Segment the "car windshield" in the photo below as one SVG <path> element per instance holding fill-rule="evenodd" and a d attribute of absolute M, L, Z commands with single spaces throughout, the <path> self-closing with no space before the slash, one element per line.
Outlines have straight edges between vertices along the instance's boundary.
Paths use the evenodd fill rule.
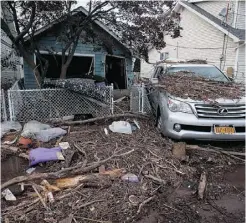
<path fill-rule="evenodd" d="M 214 67 L 195 67 L 190 66 L 188 67 L 172 67 L 168 68 L 167 73 L 168 74 L 177 73 L 175 72 L 184 71 L 192 72 L 200 76 L 210 79 L 218 81 L 227 82 L 228 82 L 228 80 L 225 76 L 218 68 Z"/>

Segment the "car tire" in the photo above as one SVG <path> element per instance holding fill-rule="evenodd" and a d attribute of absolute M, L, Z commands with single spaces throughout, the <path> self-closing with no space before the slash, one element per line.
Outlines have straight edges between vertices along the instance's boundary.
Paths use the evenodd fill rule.
<path fill-rule="evenodd" d="M 155 124 L 158 130 L 161 130 L 162 121 L 160 111 L 160 110 L 158 107 L 156 118 L 156 123 Z"/>

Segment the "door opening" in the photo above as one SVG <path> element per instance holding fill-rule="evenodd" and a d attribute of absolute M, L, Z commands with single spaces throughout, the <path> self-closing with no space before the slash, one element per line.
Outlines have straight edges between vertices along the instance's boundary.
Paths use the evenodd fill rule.
<path fill-rule="evenodd" d="M 127 87 L 126 73 L 125 64 L 125 60 L 126 59 L 117 57 L 111 56 L 106 56 L 105 73 L 106 80 L 108 84 L 112 84 L 113 83 L 115 89 L 126 89 Z"/>

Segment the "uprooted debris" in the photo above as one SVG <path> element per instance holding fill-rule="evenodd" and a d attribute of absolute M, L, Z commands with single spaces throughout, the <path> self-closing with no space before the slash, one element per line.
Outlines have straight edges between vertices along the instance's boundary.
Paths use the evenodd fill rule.
<path fill-rule="evenodd" d="M 131 134 L 116 133 L 109 131 L 107 136 L 104 131 L 112 122 L 103 122 L 99 125 L 83 125 L 71 126 L 70 133 L 65 135 L 59 140 L 53 139 L 48 142 L 40 142 L 38 147 L 51 148 L 62 142 L 68 142 L 69 147 L 63 150 L 65 161 L 50 161 L 36 167 L 33 171 L 14 178 L 10 177 L 2 179 L 2 190 L 23 183 L 26 190 L 20 195 L 16 195 L 16 201 L 6 201 L 2 198 L 2 217 L 10 222 L 59 222 L 68 218 L 74 222 L 145 222 L 159 222 L 202 222 L 202 215 L 198 209 L 226 194 L 243 194 L 244 189 L 224 181 L 225 173 L 233 171 L 237 164 L 243 162 L 225 154 L 196 149 L 184 144 L 177 146 L 170 140 L 158 134 L 151 121 L 138 119 L 136 123 L 140 126 Z M 229 218 L 226 210 L 223 215 L 210 205 L 212 218 L 209 222 L 224 222 L 229 219 L 238 222 L 242 221 L 244 212 L 230 213 Z M 176 158 L 173 152 L 173 148 L 181 148 L 182 153 L 189 157 L 188 161 Z M 206 170 L 206 187 L 199 186 L 201 175 Z M 66 162 L 68 158 L 69 150 L 73 154 L 68 166 Z M 9 146 L 3 146 L 2 153 L 8 150 Z M 132 123 L 135 119 L 129 118 L 124 120 Z M 20 149 L 22 153 L 28 151 Z M 4 161 L 9 158 L 3 156 Z M 197 194 L 203 198 L 199 200 Z M 157 221 L 150 221 L 151 217 Z"/>
<path fill-rule="evenodd" d="M 186 99 L 189 98 L 195 100 L 200 100 L 217 99 L 221 98 L 232 99 L 239 99 L 244 96 L 245 89 L 243 85 L 238 83 L 228 82 L 220 82 L 204 78 L 205 77 L 198 76 L 191 72 L 180 71 L 170 75 L 166 75 L 161 78 L 158 85 L 155 86 L 162 89 L 174 96 Z"/>

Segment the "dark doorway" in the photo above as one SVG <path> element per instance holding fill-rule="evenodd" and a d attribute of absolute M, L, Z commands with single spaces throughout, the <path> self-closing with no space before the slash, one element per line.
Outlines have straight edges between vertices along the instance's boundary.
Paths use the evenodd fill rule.
<path fill-rule="evenodd" d="M 107 79 L 108 84 L 112 84 L 113 83 L 115 89 L 125 89 L 127 88 L 126 79 L 125 60 L 126 59 L 122 58 L 111 56 L 106 56 L 105 73 L 106 81 Z"/>
<path fill-rule="evenodd" d="M 85 78 L 91 76 L 93 76 L 94 72 L 94 59 L 93 57 L 79 56 L 73 56 L 72 60 L 68 68 L 66 78 Z M 61 55 L 56 55 L 42 54 L 42 58 L 43 57 L 49 61 L 49 65 L 46 76 L 48 78 L 58 78 L 60 77 L 61 67 Z"/>

